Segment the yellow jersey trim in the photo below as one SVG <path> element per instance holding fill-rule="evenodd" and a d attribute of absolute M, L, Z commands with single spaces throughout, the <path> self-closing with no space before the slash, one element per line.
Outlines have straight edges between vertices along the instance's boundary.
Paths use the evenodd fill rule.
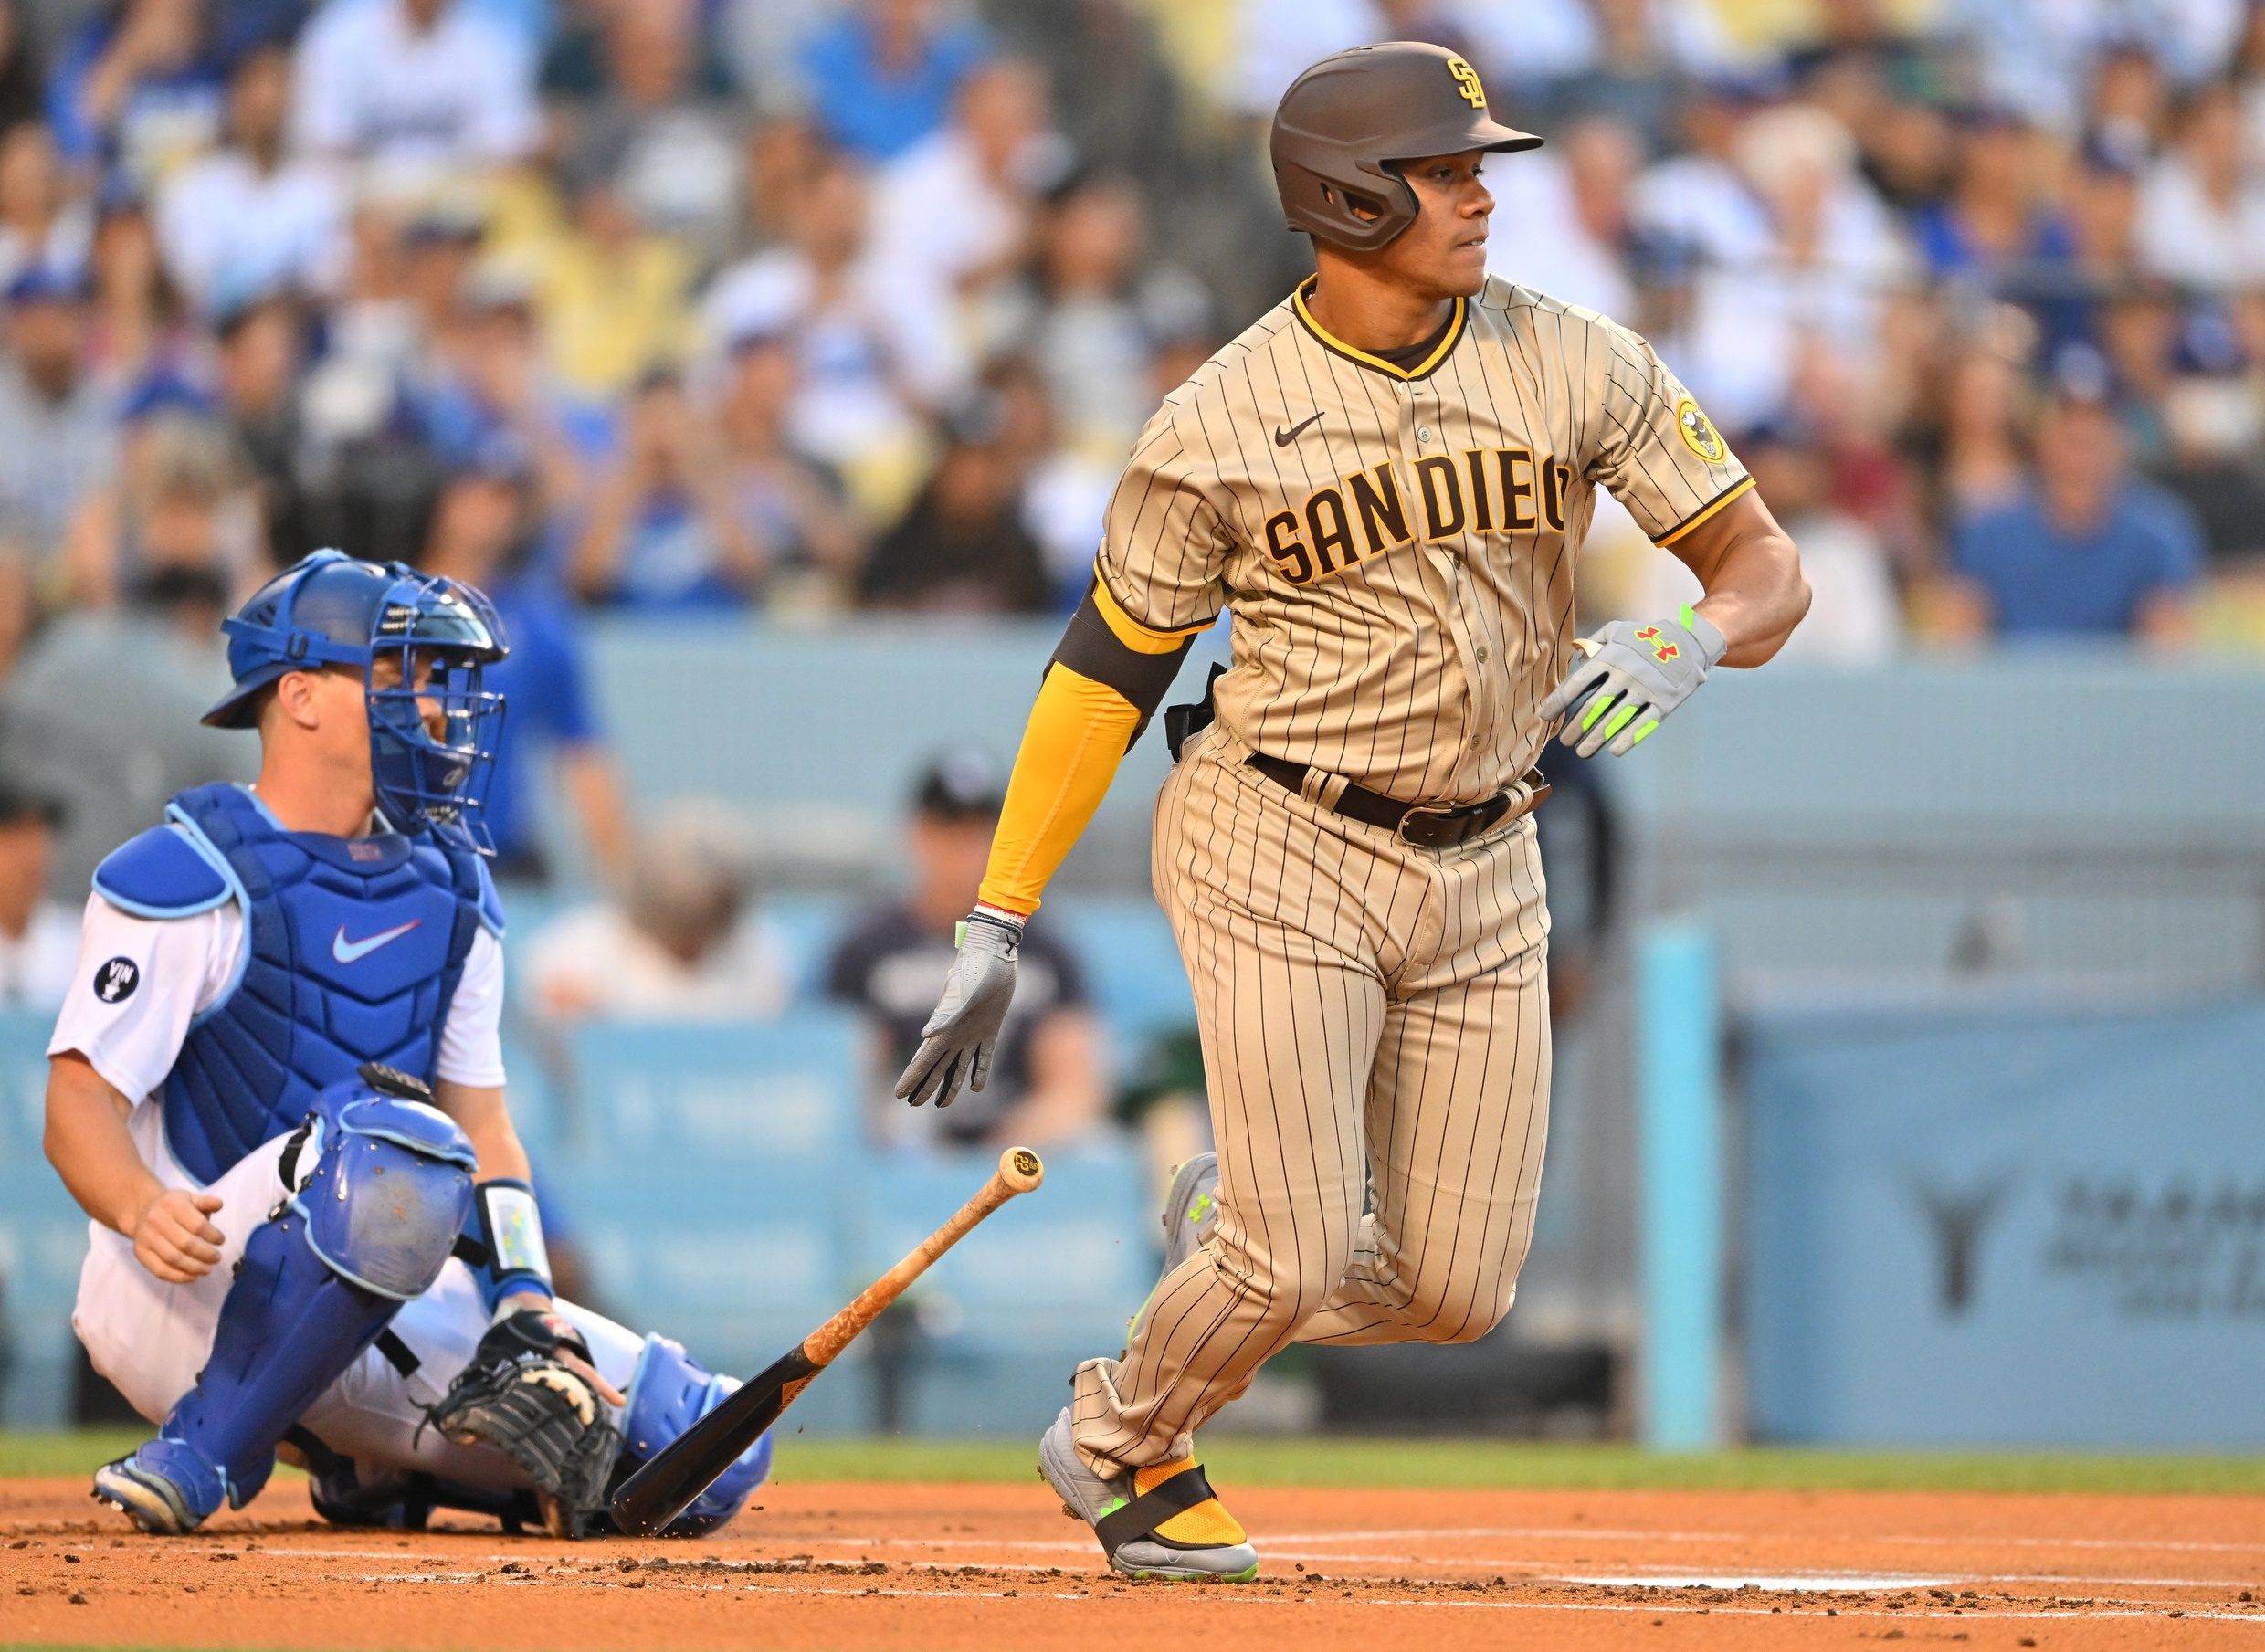
<path fill-rule="evenodd" d="M 1404 369 L 1388 361 L 1351 345 L 1334 337 L 1314 319 L 1306 302 L 1307 292 L 1317 283 L 1317 278 L 1310 278 L 1292 293 L 1293 310 L 1303 326 L 1327 349 L 1353 362 L 1405 382 L 1424 378 L 1436 370 L 1459 343 L 1466 327 L 1469 312 L 1468 300 L 1459 297 L 1453 300 L 1455 310 L 1446 332 L 1434 351 L 1414 368 Z"/>
<path fill-rule="evenodd" d="M 1097 569 L 1094 585 L 1097 608 L 1114 637 L 1129 649 L 1142 654 L 1161 655 L 1177 650 L 1187 637 L 1209 628 L 1212 620 L 1176 632 L 1157 629 L 1132 617 L 1114 596 Z"/>
<path fill-rule="evenodd" d="M 1705 506 L 1655 542 L 1660 548 L 1670 546 L 1709 520 L 1735 500 L 1754 487 L 1756 479 L 1750 475 L 1740 479 Z"/>

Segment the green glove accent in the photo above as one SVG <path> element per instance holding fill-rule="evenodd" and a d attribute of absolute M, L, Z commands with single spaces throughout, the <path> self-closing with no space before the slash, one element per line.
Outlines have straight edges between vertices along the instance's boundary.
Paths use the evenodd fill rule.
<path fill-rule="evenodd" d="M 1713 623 L 1685 603 L 1678 620 L 1645 625 L 1616 620 L 1591 637 L 1579 639 L 1570 670 L 1539 709 L 1544 720 L 1573 716 L 1562 731 L 1562 741 L 1586 759 L 1608 747 L 1615 756 L 1625 755 L 1699 687 L 1727 651 L 1727 639 Z"/>

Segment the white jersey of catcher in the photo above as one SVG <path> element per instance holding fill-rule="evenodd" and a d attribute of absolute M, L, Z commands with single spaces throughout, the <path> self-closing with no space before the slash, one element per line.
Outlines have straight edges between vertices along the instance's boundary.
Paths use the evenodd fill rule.
<path fill-rule="evenodd" d="M 1218 720 L 1249 749 L 1329 772 L 1406 802 L 1470 803 L 1504 790 L 1527 772 L 1548 734 L 1537 708 L 1562 675 L 1573 641 L 1574 557 L 1592 518 L 1595 484 L 1609 488 L 1656 542 L 1670 546 L 1753 484 L 1685 387 L 1641 337 L 1600 314 L 1491 278 L 1476 300 L 1457 301 L 1448 330 L 1427 358 L 1406 369 L 1332 338 L 1296 292 L 1224 348 L 1168 398 L 1143 431 L 1108 515 L 1097 571 L 1108 595 L 1135 624 L 1164 634 L 1200 629 L 1229 605 L 1237 616 L 1236 667 L 1217 684 Z"/>

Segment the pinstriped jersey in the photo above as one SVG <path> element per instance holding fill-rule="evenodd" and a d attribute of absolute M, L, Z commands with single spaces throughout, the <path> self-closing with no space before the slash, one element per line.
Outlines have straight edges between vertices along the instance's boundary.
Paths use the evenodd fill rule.
<path fill-rule="evenodd" d="M 1096 570 L 1110 597 L 1135 625 L 1167 635 L 1204 627 L 1226 606 L 1235 614 L 1234 666 L 1217 686 L 1219 720 L 1255 751 L 1322 769 L 1406 802 L 1470 803 L 1504 789 L 1529 770 L 1548 733 L 1537 709 L 1566 668 L 1573 637 L 1574 559 L 1593 515 L 1594 486 L 1610 488 L 1655 541 L 1670 545 L 1751 486 L 1751 479 L 1684 387 L 1641 337 L 1596 313 L 1491 278 L 1477 299 L 1458 301 L 1447 331 L 1426 359 L 1406 368 L 1334 340 L 1312 317 L 1302 288 L 1221 350 L 1167 399 L 1144 429 L 1109 510 Z"/>

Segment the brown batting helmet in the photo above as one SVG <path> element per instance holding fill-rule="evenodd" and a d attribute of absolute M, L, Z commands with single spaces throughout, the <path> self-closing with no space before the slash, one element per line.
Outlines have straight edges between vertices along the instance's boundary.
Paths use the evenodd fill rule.
<path fill-rule="evenodd" d="M 1542 139 L 1493 121 L 1479 76 L 1465 59 L 1434 44 L 1401 41 L 1356 47 L 1329 56 L 1302 72 L 1285 92 L 1273 119 L 1269 147 L 1278 189 L 1290 226 L 1348 249 L 1369 250 L 1386 245 L 1415 221 L 1420 207 L 1413 188 L 1396 170 L 1396 163 L 1475 150 L 1511 152 L 1538 148 Z"/>

